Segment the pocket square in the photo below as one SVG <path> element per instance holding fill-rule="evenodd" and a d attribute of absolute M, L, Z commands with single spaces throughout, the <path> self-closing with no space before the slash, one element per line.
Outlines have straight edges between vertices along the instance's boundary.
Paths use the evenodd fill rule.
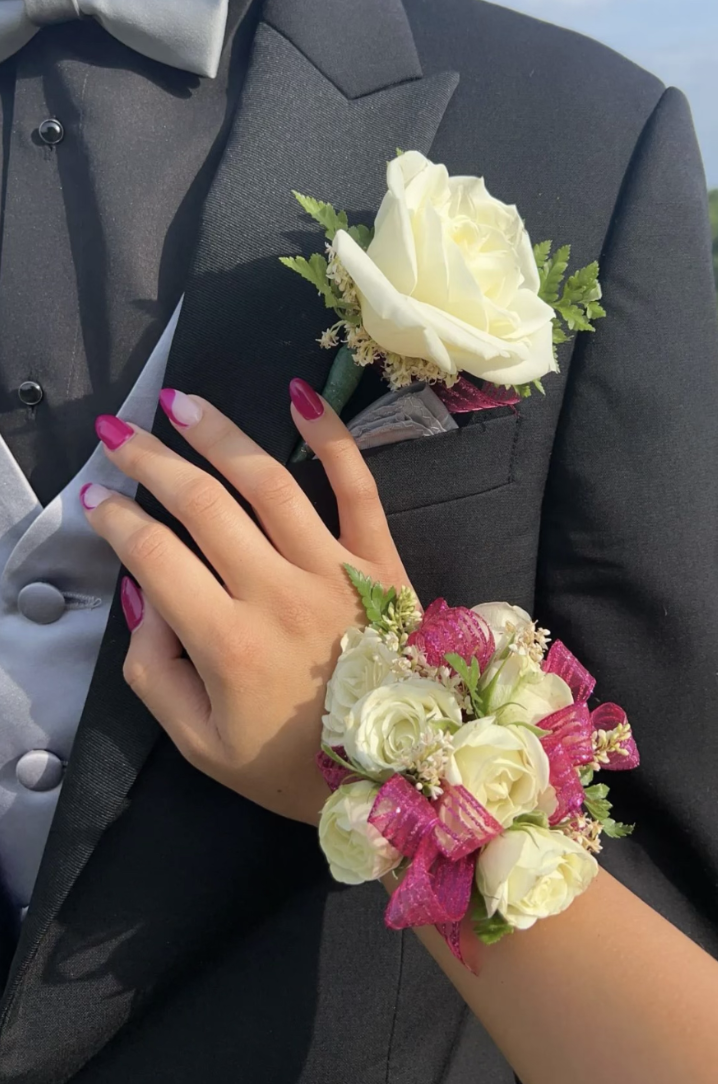
<path fill-rule="evenodd" d="M 364 450 L 421 437 L 431 437 L 458 428 L 457 424 L 443 403 L 427 384 L 413 384 L 408 387 L 386 394 L 365 409 L 347 424 L 360 450 Z"/>

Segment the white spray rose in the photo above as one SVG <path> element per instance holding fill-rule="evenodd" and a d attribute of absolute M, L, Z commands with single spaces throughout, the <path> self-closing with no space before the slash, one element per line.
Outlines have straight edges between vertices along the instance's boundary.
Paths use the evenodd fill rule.
<path fill-rule="evenodd" d="M 494 714 L 502 725 L 523 723 L 540 726 L 542 719 L 573 703 L 573 696 L 567 683 L 556 674 L 543 673 L 524 666 L 520 657 L 512 654 L 494 675 L 487 671 L 489 683 L 485 700 L 486 710 Z"/>
<path fill-rule="evenodd" d="M 402 856 L 368 820 L 380 787 L 363 780 L 339 787 L 325 804 L 320 818 L 319 833 L 320 844 L 329 863 L 331 873 L 335 880 L 347 884 L 357 884 L 380 878 L 393 869 L 401 862 Z"/>
<path fill-rule="evenodd" d="M 556 808 L 556 797 L 554 789 L 549 783 L 549 760 L 538 738 L 526 728 L 497 725 L 493 718 L 489 717 L 465 724 L 453 737 L 454 754 L 445 778 L 454 785 L 462 784 L 501 825 L 507 828 L 519 815 L 533 812 L 538 809 L 550 816 Z"/>
<path fill-rule="evenodd" d="M 334 243 L 337 256 L 359 291 L 363 324 L 368 333 L 383 350 L 433 363 L 439 374 L 454 375 L 462 370 L 497 384 L 524 384 L 557 369 L 552 346 L 553 309 L 538 297 L 539 277 L 530 239 L 516 208 L 491 197 L 482 178 L 450 176 L 445 166 L 434 164 L 417 151 L 410 151 L 392 160 L 387 167 L 387 191 L 375 221 L 375 236 L 366 253 L 344 230 L 337 233 Z"/>
<path fill-rule="evenodd" d="M 399 682 L 389 683 L 368 693 L 349 713 L 344 742 L 346 750 L 353 763 L 369 773 L 401 770 L 407 756 L 419 743 L 436 736 L 462 721 L 461 708 L 453 693 L 433 680 L 416 677 Z"/>
<path fill-rule="evenodd" d="M 567 909 L 576 897 L 586 890 L 598 872 L 597 860 L 578 843 L 558 831 L 528 825 L 507 831 L 487 844 L 480 853 L 476 869 L 476 883 L 485 900 L 489 917 L 499 912 L 509 924 L 519 929 L 531 928 L 537 920 L 558 914 Z"/>
<path fill-rule="evenodd" d="M 515 636 L 525 633 L 532 628 L 533 623 L 529 614 L 521 608 L 504 602 L 494 602 L 475 606 L 471 609 L 484 619 L 490 628 L 494 639 L 496 654 L 502 654 Z"/>
<path fill-rule="evenodd" d="M 323 742 L 331 746 L 339 746 L 343 744 L 348 714 L 360 699 L 372 689 L 381 685 L 392 672 L 392 666 L 398 661 L 398 655 L 388 647 L 378 632 L 371 628 L 362 629 L 350 628 L 340 642 L 342 651 L 333 674 L 328 684 L 325 702 L 326 713 L 323 717 Z"/>
<path fill-rule="evenodd" d="M 484 702 L 487 712 L 496 715 L 500 724 L 525 723 L 540 725 L 541 719 L 573 703 L 573 697 L 567 683 L 557 675 L 544 673 L 541 668 L 543 652 L 543 630 L 536 631 L 530 615 L 519 607 L 500 602 L 474 606 L 473 610 L 483 618 L 490 627 L 496 646 L 494 658 L 482 677 L 482 687 L 485 691 Z M 511 643 L 519 647 L 518 651 L 509 650 Z"/>

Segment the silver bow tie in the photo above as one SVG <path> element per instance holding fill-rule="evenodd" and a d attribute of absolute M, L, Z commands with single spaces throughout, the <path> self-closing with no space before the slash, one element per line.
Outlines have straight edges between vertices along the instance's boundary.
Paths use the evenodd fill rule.
<path fill-rule="evenodd" d="M 228 0 L 0 0 L 0 62 L 17 52 L 44 26 L 92 16 L 111 34 L 125 45 L 157 61 L 210 78 L 216 77 L 223 45 L 227 19 Z"/>

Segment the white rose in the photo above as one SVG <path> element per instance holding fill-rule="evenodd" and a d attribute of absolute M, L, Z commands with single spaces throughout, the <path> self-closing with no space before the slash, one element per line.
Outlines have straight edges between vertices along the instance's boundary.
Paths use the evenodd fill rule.
<path fill-rule="evenodd" d="M 404 764 L 404 758 L 417 743 L 426 736 L 438 735 L 453 724 L 460 724 L 462 720 L 461 709 L 453 693 L 433 680 L 415 677 L 401 682 L 389 683 L 368 693 L 349 713 L 345 738 L 345 748 L 353 763 L 368 772 L 400 770 Z"/>
<path fill-rule="evenodd" d="M 528 929 L 539 919 L 560 913 L 568 908 L 575 898 L 586 890 L 598 872 L 597 860 L 578 843 L 558 831 L 528 825 L 507 831 L 487 844 L 480 853 L 476 869 L 476 883 L 485 900 L 489 917 L 498 911 L 509 924 L 519 929 Z"/>
<path fill-rule="evenodd" d="M 533 622 L 529 614 L 521 608 L 504 602 L 494 602 L 475 606 L 471 609 L 484 619 L 490 628 L 494 639 L 496 654 L 502 654 L 516 634 L 521 634 L 532 627 Z"/>
<path fill-rule="evenodd" d="M 350 628 L 341 641 L 342 651 L 333 674 L 328 684 L 325 702 L 326 713 L 323 717 L 323 743 L 336 747 L 343 744 L 348 714 L 358 701 L 371 690 L 381 685 L 392 671 L 392 667 L 398 659 L 398 655 L 388 647 L 377 631 L 371 628 L 362 629 Z"/>
<path fill-rule="evenodd" d="M 359 290 L 364 328 L 385 351 L 432 362 L 446 375 L 464 371 L 497 384 L 523 384 L 557 370 L 552 345 L 553 309 L 538 297 L 539 278 L 531 243 L 517 210 L 488 194 L 483 178 L 450 176 L 445 166 L 433 164 L 420 153 L 412 150 L 392 160 L 387 167 L 387 191 L 376 218 L 374 239 L 366 252 L 343 230 L 336 234 L 334 244 L 337 256 Z"/>
<path fill-rule="evenodd" d="M 462 784 L 502 826 L 508 827 L 517 816 L 540 809 L 550 816 L 556 808 L 556 794 L 549 782 L 550 765 L 546 754 L 537 737 L 526 728 L 498 725 L 489 717 L 465 724 L 453 737 L 454 752 L 446 778 L 453 785 Z"/>
<path fill-rule="evenodd" d="M 573 696 L 567 683 L 558 675 L 528 668 L 521 656 L 510 655 L 493 676 L 487 671 L 489 682 L 484 702 L 487 711 L 495 715 L 501 725 L 522 723 L 540 726 L 542 719 L 573 703 Z"/>
<path fill-rule="evenodd" d="M 368 820 L 378 792 L 379 788 L 371 782 L 365 780 L 340 786 L 323 806 L 319 826 L 319 839 L 334 879 L 345 884 L 358 884 L 382 877 L 400 863 L 402 856 Z"/>

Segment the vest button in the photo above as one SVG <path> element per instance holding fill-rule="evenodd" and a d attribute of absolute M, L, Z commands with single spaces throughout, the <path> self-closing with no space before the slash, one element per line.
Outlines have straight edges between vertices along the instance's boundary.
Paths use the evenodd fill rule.
<path fill-rule="evenodd" d="M 24 405 L 33 407 L 38 405 L 42 401 L 44 394 L 43 390 L 40 384 L 35 381 L 28 380 L 23 382 L 18 388 L 17 393 L 20 400 Z"/>
<path fill-rule="evenodd" d="M 17 603 L 20 613 L 29 620 L 37 624 L 47 625 L 58 621 L 65 611 L 66 603 L 62 592 L 51 584 L 42 582 L 27 584 L 19 593 Z"/>
<path fill-rule="evenodd" d="M 18 781 L 25 789 L 36 792 L 44 792 L 56 788 L 61 782 L 64 770 L 63 762 L 53 753 L 47 750 L 32 750 L 21 756 L 16 765 L 16 776 Z"/>
<path fill-rule="evenodd" d="M 45 120 L 39 125 L 38 132 L 40 138 L 45 144 L 53 146 L 59 144 L 64 138 L 65 133 L 64 128 L 61 122 L 55 118 L 50 118 Z"/>

